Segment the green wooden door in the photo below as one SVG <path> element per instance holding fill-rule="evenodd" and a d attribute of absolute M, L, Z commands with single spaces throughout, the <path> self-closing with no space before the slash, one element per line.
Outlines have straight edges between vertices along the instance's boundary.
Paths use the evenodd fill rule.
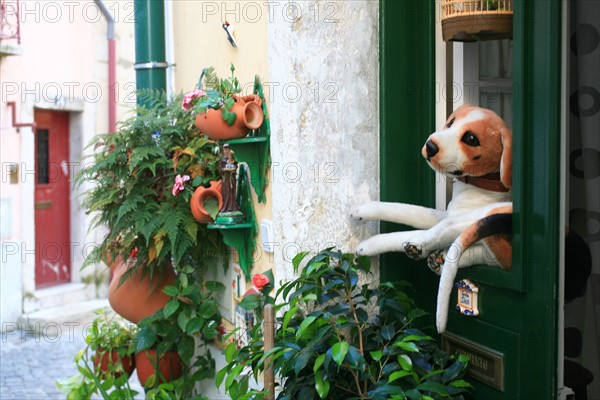
<path fill-rule="evenodd" d="M 501 388 L 471 378 L 476 389 L 474 393 L 476 399 L 556 399 L 557 381 L 559 230 L 560 91 L 561 37 L 561 4 L 558 0 L 515 1 L 514 44 L 513 198 L 514 202 L 513 231 L 513 272 L 508 272 L 486 267 L 473 267 L 462 271 L 458 278 L 469 278 L 480 287 L 480 317 L 464 317 L 454 310 L 450 311 L 448 332 L 483 348 L 501 359 L 501 365 L 484 358 L 473 361 L 482 369 L 496 368 L 501 377 Z M 428 135 L 436 129 L 434 112 L 437 86 L 434 78 L 435 64 L 445 60 L 435 60 L 434 25 L 438 2 L 381 0 L 381 200 L 403 202 L 434 206 L 434 176 L 420 156 L 419 150 Z M 407 279 L 416 289 L 416 300 L 420 306 L 431 312 L 432 328 L 438 280 L 423 263 L 412 261 L 402 254 L 386 254 L 381 257 L 382 279 Z M 382 223 L 382 233 L 403 228 Z"/>

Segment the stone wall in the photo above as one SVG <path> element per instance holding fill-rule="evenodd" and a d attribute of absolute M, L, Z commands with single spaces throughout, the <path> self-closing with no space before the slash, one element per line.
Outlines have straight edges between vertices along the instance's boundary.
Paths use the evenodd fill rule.
<path fill-rule="evenodd" d="M 350 219 L 349 210 L 353 205 L 379 198 L 379 4 L 373 1 L 290 2 L 286 8 L 272 8 L 268 26 L 271 129 L 273 229 L 276 248 L 274 256 L 278 280 L 292 278 L 291 260 L 298 251 L 317 251 L 334 244 L 346 251 L 352 251 L 360 240 L 375 233 L 377 224 L 357 224 Z"/>

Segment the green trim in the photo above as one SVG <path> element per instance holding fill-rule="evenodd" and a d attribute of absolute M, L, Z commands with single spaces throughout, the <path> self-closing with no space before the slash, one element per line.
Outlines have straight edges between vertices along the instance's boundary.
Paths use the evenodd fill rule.
<path fill-rule="evenodd" d="M 249 135 L 242 139 L 236 139 L 227 141 L 235 152 L 237 160 L 246 162 L 250 168 L 251 178 L 251 182 L 260 203 L 266 203 L 265 191 L 268 181 L 267 169 L 270 165 L 270 124 L 268 111 L 263 91 L 263 86 L 260 80 L 259 76 L 255 76 L 254 91 L 262 100 L 262 108 L 264 116 L 264 121 L 261 127 L 255 131 L 251 131 Z"/>
<path fill-rule="evenodd" d="M 380 0 L 380 174 L 381 188 L 380 197 L 382 201 L 403 202 L 433 207 L 435 203 L 435 175 L 420 155 L 420 149 L 428 136 L 435 128 L 435 45 L 434 22 L 435 8 L 433 2 Z M 381 256 L 381 281 L 404 280 L 411 282 L 415 288 L 415 300 L 420 307 L 433 311 L 437 289 L 437 281 L 424 262 L 416 262 L 399 253 L 388 253 Z M 402 226 L 381 222 L 381 233 L 403 230 Z M 432 324 L 434 312 L 428 317 Z"/>
<path fill-rule="evenodd" d="M 452 332 L 503 353 L 506 386 L 503 392 L 471 379 L 475 387 L 474 397 L 478 399 L 531 398 L 555 399 L 557 394 L 558 294 L 559 244 L 560 168 L 561 60 L 561 2 L 557 0 L 515 1 L 514 37 L 513 192 L 514 203 L 513 230 L 513 272 L 508 272 L 482 267 L 470 268 L 460 272 L 468 277 L 477 276 L 477 283 L 481 282 L 480 304 L 481 316 L 469 319 L 451 310 L 449 317 L 449 328 Z M 434 131 L 435 81 L 434 34 L 435 2 L 380 0 L 381 143 L 381 200 L 434 206 L 434 177 L 421 158 L 418 151 L 429 133 Z M 414 296 L 418 305 L 434 314 L 438 280 L 434 279 L 424 263 L 409 261 L 405 255 L 389 253 L 381 257 L 381 280 L 406 279 L 417 289 Z M 381 224 L 381 232 L 404 229 L 392 224 Z"/>
<path fill-rule="evenodd" d="M 557 398 L 558 299 L 559 247 L 564 238 L 559 237 L 560 209 L 560 193 L 561 45 L 562 19 L 561 2 L 556 0 L 531 0 L 515 2 L 515 48 L 514 76 L 515 88 L 513 137 L 513 198 L 515 213 L 513 220 L 513 265 L 523 270 L 526 276 L 528 294 L 524 312 L 527 323 L 523 324 L 521 333 L 524 338 L 536 338 L 527 342 L 520 355 L 524 361 L 535 359 L 539 368 L 523 369 L 520 379 L 530 385 L 522 384 L 522 398 Z"/>
<path fill-rule="evenodd" d="M 253 266 L 253 253 L 256 247 L 256 241 L 255 237 L 257 232 L 256 223 L 256 218 L 253 209 L 251 191 L 249 183 L 247 178 L 249 173 L 245 164 L 240 164 L 238 168 L 237 194 L 236 199 L 240 209 L 244 217 L 244 222 L 237 224 L 209 224 L 207 229 L 217 229 L 221 232 L 224 242 L 227 246 L 234 247 L 238 253 L 240 262 L 240 267 L 244 272 L 247 279 L 251 278 L 251 270 Z"/>

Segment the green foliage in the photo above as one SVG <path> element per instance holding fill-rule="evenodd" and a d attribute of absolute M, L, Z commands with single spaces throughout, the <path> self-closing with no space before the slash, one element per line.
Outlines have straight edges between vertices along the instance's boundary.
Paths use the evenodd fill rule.
<path fill-rule="evenodd" d="M 89 230 L 100 226 L 108 228 L 108 232 L 100 244 L 85 261 L 84 266 L 96 263 L 105 258 L 114 260 L 119 258 L 126 262 L 134 249 L 137 255 L 135 262 L 136 267 L 142 267 L 151 273 L 182 264 L 188 264 L 203 267 L 225 252 L 219 232 L 209 230 L 195 221 L 189 209 L 189 202 L 194 188 L 201 185 L 208 186 L 210 180 L 219 180 L 218 163 L 219 157 L 216 142 L 199 135 L 194 123 L 194 113 L 183 109 L 181 105 L 182 95 L 167 103 L 163 92 L 143 91 L 139 94 L 149 106 L 142 106 L 135 110 L 135 115 L 123 122 L 116 133 L 97 135 L 88 146 L 95 150 L 76 176 L 76 184 L 81 185 L 90 183 L 83 200 L 84 210 L 95 215 Z M 172 190 L 177 175 L 188 175 L 192 179 L 186 183 L 186 189 L 174 196 Z M 127 275 L 134 274 L 132 269 Z"/>
<path fill-rule="evenodd" d="M 206 281 L 198 270 L 189 265 L 179 269 L 179 274 L 174 285 L 165 287 L 162 291 L 172 297 L 165 307 L 139 323 L 140 329 L 136 338 L 136 353 L 153 348 L 160 354 L 176 350 L 183 361 L 183 373 L 182 377 L 168 384 L 159 384 L 159 379 L 148 379 L 153 383 L 149 389 L 157 397 L 149 396 L 149 398 L 191 398 L 194 385 L 201 380 L 215 378 L 215 361 L 207 348 L 207 344 L 219 339 L 221 316 L 218 310 L 215 294 L 225 289 L 224 283 L 213 281 Z M 200 345 L 196 343 L 196 338 L 200 340 Z M 163 397 L 170 393 L 173 397 Z"/>
<path fill-rule="evenodd" d="M 123 320 L 109 314 L 104 310 L 98 310 L 99 317 L 94 320 L 88 331 L 85 339 L 87 346 L 76 355 L 74 360 L 79 373 L 69 378 L 57 381 L 58 388 L 67 394 L 66 399 L 81 400 L 89 399 L 95 394 L 100 394 L 106 399 L 133 399 L 137 392 L 131 389 L 128 383 L 129 376 L 124 368 L 122 360 L 128 357 L 133 357 L 135 348 L 134 340 L 137 329 L 135 325 L 128 324 Z M 108 368 L 106 373 L 99 368 L 101 358 L 105 356 L 108 360 Z"/>
<path fill-rule="evenodd" d="M 262 399 L 266 393 L 248 389 L 246 370 L 251 369 L 255 378 L 271 362 L 281 386 L 277 399 L 433 399 L 462 399 L 471 387 L 462 377 L 466 371 L 468 360 L 464 357 L 455 358 L 440 349 L 435 340 L 416 327 L 416 320 L 425 313 L 416 307 L 409 296 L 393 283 L 359 284 L 359 277 L 370 274 L 369 259 L 329 249 L 311 258 L 295 280 L 283 283 L 275 295 L 284 301 L 275 307 L 279 312 L 274 348 L 266 354 L 263 349 L 262 319 L 253 327 L 251 343 L 239 350 L 234 343 L 225 350 L 227 365 L 217 373 L 217 386 L 224 384 L 226 390 L 233 399 Z M 302 252 L 292 261 L 297 272 L 307 254 Z"/>
<path fill-rule="evenodd" d="M 234 104 L 236 95 L 241 92 L 241 88 L 238 78 L 234 76 L 235 68 L 232 63 L 230 67 L 231 75 L 229 78 L 222 79 L 218 77 L 213 67 L 204 68 L 197 87 L 202 88 L 202 81 L 204 80 L 205 95 L 193 101 L 194 110 L 197 114 L 205 112 L 209 109 L 222 109 L 222 118 L 230 126 L 234 125 L 236 118 L 236 114 L 230 111 Z"/>
<path fill-rule="evenodd" d="M 170 393 L 176 393 L 171 398 L 192 398 L 191 389 L 196 381 L 214 376 L 215 366 L 210 353 L 196 358 L 197 338 L 202 340 L 202 346 L 216 338 L 221 318 L 213 295 L 217 289 L 213 283 L 210 290 L 205 290 L 206 271 L 226 259 L 226 249 L 219 232 L 197 222 L 191 213 L 189 204 L 194 189 L 199 186 L 209 186 L 211 180 L 220 180 L 218 144 L 199 133 L 195 125 L 195 111 L 182 108 L 182 94 L 168 102 L 163 92 L 143 91 L 138 94 L 144 100 L 132 117 L 121 123 L 117 133 L 97 135 L 88 147 L 95 150 L 76 177 L 77 184 L 87 186 L 82 206 L 95 217 L 90 228 L 107 227 L 107 233 L 98 247 L 87 257 L 84 266 L 96 263 L 101 260 L 127 262 L 134 266 L 121 277 L 128 280 L 138 268 L 143 268 L 144 274 L 162 274 L 167 268 L 175 268 L 177 275 L 176 283 L 164 289 L 171 298 L 166 307 L 141 322 L 134 346 L 136 352 L 155 347 L 159 354 L 175 349 L 184 362 L 184 375 L 177 381 L 152 385 L 149 397 L 162 399 Z M 184 189 L 174 196 L 173 191 L 177 176 L 190 176 L 184 184 Z M 87 362 L 87 358 L 81 356 L 77 362 Z"/>

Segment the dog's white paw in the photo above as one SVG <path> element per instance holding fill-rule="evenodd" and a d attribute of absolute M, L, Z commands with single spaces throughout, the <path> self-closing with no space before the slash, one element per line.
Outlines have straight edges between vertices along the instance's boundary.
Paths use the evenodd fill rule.
<path fill-rule="evenodd" d="M 350 215 L 353 219 L 361 221 L 366 220 L 364 221 L 374 220 L 378 219 L 378 206 L 379 202 L 374 201 L 370 202 L 357 206 L 353 207 L 350 212 Z"/>
<path fill-rule="evenodd" d="M 403 244 L 404 251 L 408 257 L 415 260 L 419 260 L 423 258 L 423 253 L 422 246 L 416 243 L 411 242 L 407 242 Z"/>
<path fill-rule="evenodd" d="M 431 253 L 427 258 L 427 264 L 431 271 L 438 275 L 441 275 L 443 266 L 445 261 L 446 251 L 442 250 L 443 251 Z"/>

